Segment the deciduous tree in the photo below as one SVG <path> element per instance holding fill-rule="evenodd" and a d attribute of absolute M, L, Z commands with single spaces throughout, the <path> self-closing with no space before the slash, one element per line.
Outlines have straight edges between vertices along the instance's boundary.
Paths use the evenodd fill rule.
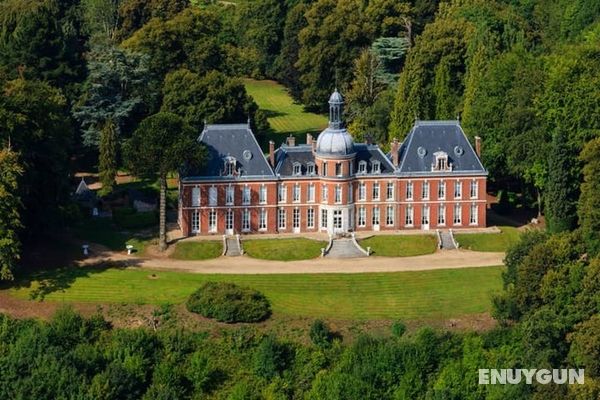
<path fill-rule="evenodd" d="M 18 180 L 23 173 L 23 169 L 19 163 L 18 155 L 9 148 L 0 149 L 0 280 L 13 280 L 13 271 L 16 269 L 18 260 L 20 256 L 20 248 L 19 231 L 22 227 L 20 215 L 21 204 L 18 194 Z"/>

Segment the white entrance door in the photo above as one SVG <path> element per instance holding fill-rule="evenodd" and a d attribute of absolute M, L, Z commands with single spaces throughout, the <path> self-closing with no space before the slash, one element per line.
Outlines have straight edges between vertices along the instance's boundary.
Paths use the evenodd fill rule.
<path fill-rule="evenodd" d="M 226 214 L 225 234 L 228 235 L 233 235 L 234 233 L 234 215 L 233 210 L 228 210 Z"/>
<path fill-rule="evenodd" d="M 423 208 L 422 218 L 421 229 L 424 230 L 429 230 L 430 228 L 430 209 L 428 205 L 424 205 Z"/>
<path fill-rule="evenodd" d="M 333 213 L 333 223 L 334 233 L 342 233 L 344 232 L 343 225 L 343 211 L 341 210 L 334 210 Z"/>

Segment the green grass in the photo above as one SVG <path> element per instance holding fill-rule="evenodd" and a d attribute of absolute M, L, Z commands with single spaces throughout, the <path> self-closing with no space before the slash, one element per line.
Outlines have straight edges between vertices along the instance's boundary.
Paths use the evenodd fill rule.
<path fill-rule="evenodd" d="M 222 255 L 223 245 L 221 241 L 199 241 L 195 242 L 180 242 L 176 244 L 176 247 L 171 257 L 176 259 L 185 260 L 203 260 L 216 258 Z"/>
<path fill-rule="evenodd" d="M 288 315 L 309 317 L 365 320 L 370 319 L 418 319 L 451 318 L 467 314 L 486 312 L 491 309 L 490 295 L 501 289 L 501 267 L 471 268 L 389 273 L 341 274 L 240 275 L 209 275 L 130 268 L 125 269 L 111 268 L 88 267 L 47 271 L 30 277 L 33 281 L 17 280 L 8 291 L 17 298 L 43 298 L 47 301 L 70 302 L 159 304 L 184 302 L 190 294 L 206 281 L 227 281 L 258 290 L 267 296 L 271 302 L 274 312 Z"/>
<path fill-rule="evenodd" d="M 501 226 L 501 233 L 487 233 L 465 234 L 455 234 L 455 238 L 461 248 L 477 251 L 488 252 L 504 252 L 513 244 L 519 241 L 519 232 L 516 228 L 507 226 Z"/>
<path fill-rule="evenodd" d="M 137 236 L 132 233 L 127 233 L 119 231 L 118 229 L 110 219 L 103 218 L 85 219 L 79 226 L 73 228 L 73 233 L 76 238 L 83 241 L 100 244 L 114 251 L 125 251 L 126 245 L 133 245 L 137 254 L 143 254 L 146 248 L 154 238 Z"/>
<path fill-rule="evenodd" d="M 327 126 L 327 118 L 322 115 L 306 112 L 301 104 L 295 103 L 283 86 L 274 81 L 266 80 L 259 81 L 250 79 L 245 79 L 244 81 L 247 92 L 252 96 L 261 109 L 266 111 L 268 116 L 268 120 L 274 132 L 268 139 L 275 140 L 277 144 L 284 140 L 287 135 L 292 134 L 297 137 L 297 143 L 305 143 L 305 133 L 315 133 L 319 132 Z"/>
<path fill-rule="evenodd" d="M 391 236 L 385 235 L 378 235 L 360 241 L 360 245 L 365 249 L 370 246 L 374 256 L 401 257 L 414 256 L 434 253 L 437 248 L 437 238 L 432 235 L 395 235 Z"/>
<path fill-rule="evenodd" d="M 325 248 L 328 243 L 302 238 L 291 238 L 289 239 L 268 239 L 244 240 L 242 243 L 245 253 L 254 258 L 270 260 L 290 261 L 311 259 L 320 256 L 321 252 L 321 248 Z"/>

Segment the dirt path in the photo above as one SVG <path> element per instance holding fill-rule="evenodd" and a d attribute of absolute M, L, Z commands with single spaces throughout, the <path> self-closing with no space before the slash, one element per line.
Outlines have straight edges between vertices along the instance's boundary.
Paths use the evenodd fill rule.
<path fill-rule="evenodd" d="M 94 256 L 78 263 L 82 265 L 96 264 L 100 262 L 113 262 L 152 269 L 177 270 L 196 273 L 215 274 L 282 274 L 305 273 L 352 273 L 385 272 L 418 271 L 440 269 L 483 267 L 501 265 L 504 257 L 505 253 L 477 252 L 462 250 L 440 251 L 433 254 L 420 256 L 395 258 L 374 256 L 366 258 L 354 259 L 336 259 L 320 258 L 309 260 L 284 262 L 255 259 L 247 256 L 237 257 L 220 257 L 212 260 L 194 261 L 175 260 L 165 257 L 142 258 L 129 256 L 121 253 L 113 253 L 100 248 L 92 248 Z"/>

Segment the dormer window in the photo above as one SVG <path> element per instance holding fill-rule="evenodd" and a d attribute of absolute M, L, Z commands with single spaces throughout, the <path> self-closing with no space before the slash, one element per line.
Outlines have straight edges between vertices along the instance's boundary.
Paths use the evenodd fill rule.
<path fill-rule="evenodd" d="M 435 153 L 434 154 L 434 162 L 432 165 L 432 171 L 439 171 L 444 172 L 451 171 L 452 169 L 452 165 L 448 163 L 448 155 L 446 152 L 440 151 Z"/>
<path fill-rule="evenodd" d="M 293 175 L 301 175 L 301 164 L 297 162 L 296 161 L 293 165 Z"/>
<path fill-rule="evenodd" d="M 380 173 L 381 169 L 380 162 L 378 161 L 374 161 L 372 165 L 372 172 L 375 173 Z"/>
<path fill-rule="evenodd" d="M 224 175 L 227 176 L 233 176 L 236 172 L 236 159 L 233 157 L 229 156 L 224 158 Z"/>
<path fill-rule="evenodd" d="M 310 175 L 314 175 L 315 173 L 315 164 L 311 162 L 310 161 L 307 165 L 307 174 Z"/>
<path fill-rule="evenodd" d="M 358 165 L 358 173 L 360 174 L 362 174 L 366 173 L 367 166 L 367 162 L 365 161 L 360 161 Z"/>

